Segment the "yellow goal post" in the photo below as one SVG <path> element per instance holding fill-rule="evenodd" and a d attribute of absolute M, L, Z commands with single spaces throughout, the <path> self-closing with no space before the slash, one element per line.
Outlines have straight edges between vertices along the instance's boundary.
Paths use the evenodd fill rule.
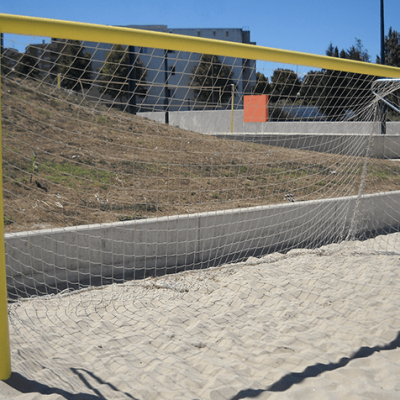
<path fill-rule="evenodd" d="M 216 54 L 222 56 L 265 61 L 287 64 L 293 64 L 317 68 L 369 75 L 387 78 L 400 78 L 400 69 L 393 67 L 344 59 L 252 45 L 212 39 L 128 28 L 91 24 L 4 14 L 0 14 L 0 33 L 69 39 L 69 40 L 90 41 L 112 44 L 119 44 L 169 50 L 173 51 L 194 52 L 201 54 Z M 1 240 L 0 247 L 0 379 L 4 380 L 10 377 L 11 372 L 10 349 L 8 327 L 6 272 L 4 240 Z M 4 220 L 0 218 L 0 234 L 4 236 Z M 0 212 L 3 213 L 3 198 L 1 190 L 0 199 Z M 0 169 L 0 183 L 2 188 L 2 171 Z M 0 124 L 0 141 L 1 139 L 1 122 Z"/>

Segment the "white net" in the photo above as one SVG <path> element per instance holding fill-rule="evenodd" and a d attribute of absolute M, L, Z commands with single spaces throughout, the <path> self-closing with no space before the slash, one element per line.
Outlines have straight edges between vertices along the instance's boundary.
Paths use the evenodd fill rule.
<path fill-rule="evenodd" d="M 315 387 L 326 390 L 325 372 L 336 374 L 350 362 L 369 356 L 398 369 L 379 351 L 397 349 L 400 299 L 398 270 L 400 207 L 398 82 L 366 75 L 238 58 L 132 46 L 55 39 L 5 38 L 2 59 L 2 133 L 4 216 L 8 291 L 14 385 L 18 392 L 21 384 L 42 395 L 58 395 L 62 398 L 227 398 L 268 397 L 290 390 L 295 399 L 311 377 L 319 377 Z M 342 389 L 331 388 L 336 399 L 348 396 L 359 389 L 341 380 Z M 365 393 L 375 393 L 374 376 L 363 382 Z M 398 384 L 385 375 L 385 388 L 398 391 Z"/>

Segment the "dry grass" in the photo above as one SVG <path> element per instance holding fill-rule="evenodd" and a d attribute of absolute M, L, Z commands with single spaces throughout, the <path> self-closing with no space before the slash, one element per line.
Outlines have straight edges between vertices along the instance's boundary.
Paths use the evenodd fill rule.
<path fill-rule="evenodd" d="M 29 82 L 6 81 L 2 83 L 3 173 L 5 227 L 6 232 L 107 222 L 272 204 L 290 200 L 300 201 L 358 194 L 364 158 L 350 157 L 225 140 L 168 126 L 91 103 L 80 96 Z M 363 189 L 365 193 L 398 190 L 400 183 L 400 167 L 396 162 L 388 160 L 371 160 Z"/>

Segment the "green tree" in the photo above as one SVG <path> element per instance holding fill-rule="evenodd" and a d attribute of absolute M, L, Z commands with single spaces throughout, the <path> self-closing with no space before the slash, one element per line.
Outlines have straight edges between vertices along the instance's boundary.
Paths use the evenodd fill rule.
<path fill-rule="evenodd" d="M 129 48 L 119 45 L 114 45 L 111 51 L 107 53 L 106 59 L 101 70 L 100 84 L 101 88 L 101 93 L 109 96 L 114 99 L 122 99 L 127 98 L 130 94 L 130 80 L 133 76 L 136 83 L 134 93 L 140 95 L 145 95 L 147 92 L 146 84 L 147 70 L 138 55 L 134 61 L 130 60 Z"/>
<path fill-rule="evenodd" d="M 400 33 L 394 30 L 390 26 L 388 34 L 384 39 L 384 47 L 385 65 L 400 67 Z M 398 105 L 400 96 L 400 90 L 396 90 L 386 96 L 386 100 L 394 104 Z M 399 120 L 399 115 L 390 108 L 386 108 L 386 110 L 382 109 L 388 119 L 393 120 Z M 377 56 L 377 63 L 381 64 L 381 60 L 379 56 Z"/>
<path fill-rule="evenodd" d="M 279 68 L 274 70 L 273 74 L 271 78 L 271 95 L 270 99 L 272 102 L 276 102 L 280 100 L 287 101 L 287 100 L 294 101 L 297 97 L 300 91 L 301 87 L 301 82 L 298 76 L 293 70 Z"/>
<path fill-rule="evenodd" d="M 190 77 L 189 84 L 194 90 L 197 100 L 205 103 L 210 102 L 214 105 L 220 103 L 227 103 L 231 98 L 232 90 L 231 86 L 233 83 L 233 71 L 229 66 L 222 64 L 218 57 L 219 56 L 207 55 L 202 55 L 199 64 L 191 70 L 192 75 Z"/>
<path fill-rule="evenodd" d="M 366 62 L 370 62 L 370 57 L 367 50 L 366 51 L 363 47 L 362 41 L 360 39 L 356 38 L 356 43 L 346 50 L 342 50 L 341 57 L 342 58 L 350 59 L 352 60 Z"/>
<path fill-rule="evenodd" d="M 384 44 L 385 64 L 392 66 L 400 67 L 400 33 L 394 30 L 390 26 L 388 34 L 384 39 Z M 377 63 L 381 63 L 381 60 L 379 56 L 377 56 Z"/>
<path fill-rule="evenodd" d="M 23 55 L 14 49 L 6 48 L 3 51 L 1 62 L 1 72 L 4 76 L 14 72 L 15 70 L 14 68 Z"/>
<path fill-rule="evenodd" d="M 332 41 L 326 51 L 326 55 L 332 57 L 339 57 L 339 52 L 338 47 L 333 47 Z"/>
<path fill-rule="evenodd" d="M 26 77 L 33 78 L 37 77 L 39 75 L 40 71 L 37 65 L 38 63 L 37 59 L 26 52 L 25 54 L 21 55 L 20 59 L 17 62 L 14 68 L 15 73 L 16 71 L 16 76 L 22 78 Z"/>
<path fill-rule="evenodd" d="M 85 52 L 85 49 L 81 42 L 72 40 L 66 40 L 59 59 L 57 68 L 58 72 L 62 74 L 61 85 L 62 87 L 78 91 L 82 88 L 90 88 L 92 76 L 91 75 L 92 68 L 91 63 L 91 57 L 89 52 Z"/>
<path fill-rule="evenodd" d="M 323 71 L 309 71 L 303 79 L 300 91 L 300 96 L 302 100 L 303 104 L 315 105 L 319 100 L 323 92 L 325 75 Z"/>
<path fill-rule="evenodd" d="M 262 73 L 257 71 L 256 76 L 256 85 L 254 90 L 254 94 L 268 94 L 270 93 L 271 89 L 268 77 L 267 77 Z"/>
<path fill-rule="evenodd" d="M 321 82 L 323 89 L 320 97 L 317 102 L 320 112 L 324 114 L 328 120 L 339 121 L 349 117 L 356 118 L 357 113 L 372 99 L 372 93 L 370 89 L 374 77 L 361 74 L 350 73 L 339 71 L 324 70 L 324 79 Z M 326 52 L 327 55 L 336 57 L 339 53 L 341 58 L 349 59 L 357 61 L 369 62 L 370 58 L 368 52 L 364 49 L 360 39 L 356 39 L 356 43 L 346 50 L 342 49 L 340 52 L 330 44 Z"/>

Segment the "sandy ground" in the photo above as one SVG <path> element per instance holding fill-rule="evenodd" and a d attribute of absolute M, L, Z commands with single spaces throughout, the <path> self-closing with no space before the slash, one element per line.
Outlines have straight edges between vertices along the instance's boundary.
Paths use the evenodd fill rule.
<path fill-rule="evenodd" d="M 293 250 L 288 255 L 275 254 L 259 259 L 252 258 L 243 263 L 116 286 L 46 299 L 24 301 L 10 307 L 10 321 L 13 373 L 8 381 L 0 382 L 0 399 L 181 399 L 400 399 L 400 234 L 395 234 L 368 241 L 327 246 L 316 250 Z"/>

